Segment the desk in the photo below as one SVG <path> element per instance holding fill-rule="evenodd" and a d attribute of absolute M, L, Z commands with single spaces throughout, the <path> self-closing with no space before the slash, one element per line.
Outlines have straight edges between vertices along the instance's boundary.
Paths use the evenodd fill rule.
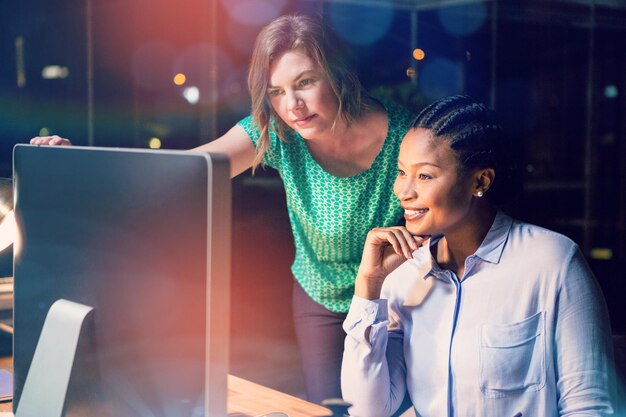
<path fill-rule="evenodd" d="M 280 411 L 286 413 L 291 417 L 308 417 L 329 416 L 332 414 L 327 408 L 246 380 L 229 374 L 228 379 L 228 402 L 227 404 L 229 416 L 246 417 L 253 417 L 267 413 Z M 12 360 L 9 356 L 5 358 L 0 358 L 0 369 L 12 370 Z M 0 412 L 12 411 L 12 402 L 0 403 Z"/>

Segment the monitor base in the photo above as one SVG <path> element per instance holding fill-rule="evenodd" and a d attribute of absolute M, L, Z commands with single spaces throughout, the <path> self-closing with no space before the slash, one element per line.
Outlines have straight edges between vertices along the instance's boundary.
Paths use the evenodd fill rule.
<path fill-rule="evenodd" d="M 51 306 L 47 314 L 23 388 L 15 417 L 62 417 L 67 390 L 82 327 L 87 316 L 93 311 L 93 307 L 66 300 L 60 299 Z"/>

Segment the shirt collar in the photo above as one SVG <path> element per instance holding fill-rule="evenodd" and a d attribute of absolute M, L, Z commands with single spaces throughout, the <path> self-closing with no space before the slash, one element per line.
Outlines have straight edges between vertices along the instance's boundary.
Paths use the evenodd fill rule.
<path fill-rule="evenodd" d="M 512 218 L 501 211 L 498 211 L 488 233 L 475 253 L 475 255 L 488 262 L 493 263 L 499 263 L 512 223 Z M 438 241 L 442 236 L 434 236 L 425 244 L 417 250 L 413 252 L 412 259 L 408 261 L 412 266 L 418 270 L 419 276 L 425 278 L 431 275 L 438 277 L 443 270 L 437 264 L 434 260 L 430 251 L 430 247 Z"/>
<path fill-rule="evenodd" d="M 512 218 L 501 211 L 498 211 L 490 229 L 483 241 L 477 250 L 475 255 L 488 262 L 493 263 L 499 263 L 506 242 L 512 225 Z"/>

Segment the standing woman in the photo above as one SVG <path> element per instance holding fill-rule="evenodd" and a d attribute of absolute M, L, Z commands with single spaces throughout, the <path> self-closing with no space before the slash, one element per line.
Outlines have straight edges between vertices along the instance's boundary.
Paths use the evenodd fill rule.
<path fill-rule="evenodd" d="M 296 332 L 304 370 L 308 399 L 314 402 L 333 397 L 340 397 L 340 370 L 345 334 L 341 328 L 354 290 L 354 282 L 367 232 L 375 226 L 393 226 L 402 220 L 402 210 L 392 191 L 400 143 L 412 120 L 412 115 L 400 106 L 372 98 L 363 89 L 357 77 L 348 65 L 346 52 L 331 30 L 317 18 L 301 15 L 279 17 L 266 26 L 257 37 L 249 70 L 248 85 L 252 101 L 252 113 L 215 141 L 199 147 L 195 151 L 224 153 L 230 157 L 231 177 L 262 164 L 275 168 L 284 182 L 288 209 L 296 250 L 292 271 L 294 276 L 293 307 Z M 33 144 L 68 145 L 70 141 L 57 137 L 42 137 L 31 140 Z"/>
<path fill-rule="evenodd" d="M 577 245 L 565 236 L 543 228 L 514 220 L 494 207 L 515 187 L 511 168 L 514 157 L 490 110 L 464 96 L 454 96 L 432 104 L 420 113 L 401 145 L 395 191 L 404 209 L 406 227 L 372 229 L 368 236 L 356 282 L 355 294 L 344 327 L 347 333 L 342 374 L 343 397 L 352 404 L 351 415 L 381 417 L 392 415 L 407 391 L 419 416 L 470 416 L 493 417 L 536 416 L 612 416 L 610 389 L 613 371 L 611 364 L 611 332 L 602 294 Z M 412 251 L 416 236 L 432 236 L 420 250 Z"/>

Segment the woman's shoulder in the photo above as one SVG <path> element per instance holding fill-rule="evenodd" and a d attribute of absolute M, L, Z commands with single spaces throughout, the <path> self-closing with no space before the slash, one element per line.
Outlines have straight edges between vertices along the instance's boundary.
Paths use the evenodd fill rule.
<path fill-rule="evenodd" d="M 237 125 L 243 128 L 246 133 L 248 134 L 252 141 L 256 144 L 260 135 L 260 132 L 257 125 L 254 121 L 253 115 L 248 115 L 237 122 Z"/>
<path fill-rule="evenodd" d="M 556 231 L 537 225 L 517 220 L 513 220 L 507 246 L 523 248 L 527 251 L 531 251 L 538 256 L 547 257 L 554 259 L 558 259 L 565 260 L 571 257 L 578 249 L 578 245 L 569 237 Z"/>
<path fill-rule="evenodd" d="M 386 98 L 373 96 L 372 99 L 379 103 L 390 117 L 394 117 L 398 119 L 412 122 L 416 116 L 416 115 L 403 105 L 393 100 Z"/>
<path fill-rule="evenodd" d="M 244 130 L 250 137 L 254 144 L 256 145 L 260 137 L 261 133 L 257 123 L 255 121 L 253 115 L 248 115 L 237 122 L 237 125 L 241 126 Z M 270 122 L 268 128 L 268 135 L 271 146 L 275 146 L 279 142 L 278 137 L 278 127 L 276 122 L 274 119 L 270 119 Z M 290 139 L 292 135 L 291 132 L 285 132 L 286 139 Z"/>

